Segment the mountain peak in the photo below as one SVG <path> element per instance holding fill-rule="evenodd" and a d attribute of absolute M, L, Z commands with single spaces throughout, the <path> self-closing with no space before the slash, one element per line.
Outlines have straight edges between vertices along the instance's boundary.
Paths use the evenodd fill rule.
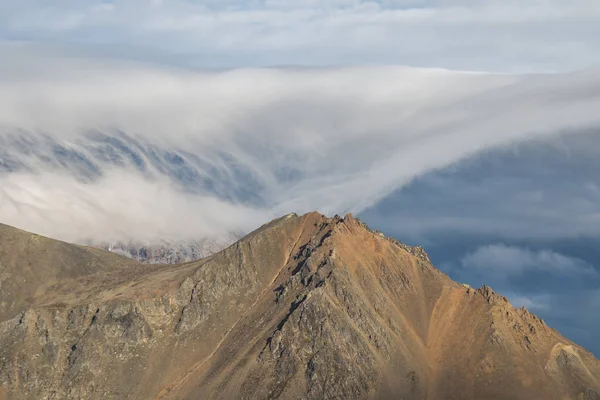
<path fill-rule="evenodd" d="M 456 283 L 433 266 L 424 252 L 372 230 L 351 214 L 329 218 L 315 212 L 302 215 L 291 214 L 271 221 L 224 250 L 205 259 L 181 265 L 150 267 L 124 263 L 122 267 L 103 267 L 110 260 L 103 251 L 77 247 L 79 256 L 71 260 L 72 245 L 49 242 L 64 263 L 76 269 L 97 259 L 98 270 L 92 275 L 75 273 L 37 290 L 33 296 L 21 300 L 0 323 L 0 384 L 11 397 L 175 399 L 199 398 L 382 398 L 431 399 L 497 398 L 528 399 L 598 398 L 600 391 L 600 361 L 550 328 L 529 311 L 517 309 L 487 286 L 475 290 Z M 13 259 L 28 257 L 39 270 L 52 267 L 28 255 L 33 248 L 24 246 L 0 254 L 1 266 Z M 7 236 L 0 237 L 7 250 Z"/>

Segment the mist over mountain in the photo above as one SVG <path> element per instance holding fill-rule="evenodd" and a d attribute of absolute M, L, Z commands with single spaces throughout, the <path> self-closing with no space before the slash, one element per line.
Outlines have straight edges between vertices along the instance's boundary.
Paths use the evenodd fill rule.
<path fill-rule="evenodd" d="M 505 1 L 435 0 L 168 0 L 0 1 L 0 399 L 96 399 L 299 398 L 599 400 L 600 292 L 600 10 L 596 0 Z"/>
<path fill-rule="evenodd" d="M 0 78 L 0 181 L 0 218 L 7 223 L 70 241 L 187 240 L 247 231 L 264 220 L 293 210 L 301 212 L 317 209 L 325 213 L 361 212 L 421 175 L 486 150 L 536 138 L 569 137 L 599 126 L 598 70 L 556 75 L 517 75 L 455 72 L 446 70 L 399 67 L 362 67 L 331 69 L 275 69 L 202 72 L 120 62 L 65 58 L 27 52 L 27 46 L 7 48 L 16 58 L 32 61 L 28 69 L 21 70 L 14 61 L 4 66 Z"/>
<path fill-rule="evenodd" d="M 597 268 L 600 260 L 589 247 L 598 235 L 596 181 L 593 176 L 598 120 L 598 72 L 593 70 L 573 73 L 528 75 L 473 73 L 401 67 L 295 68 L 206 72 L 137 63 L 36 52 L 29 45 L 3 47 L 11 62 L 3 65 L 0 77 L 0 221 L 59 239 L 106 248 L 143 260 L 145 248 L 156 262 L 185 261 L 212 253 L 264 222 L 284 213 L 317 210 L 328 214 L 356 212 L 373 226 L 400 239 L 430 247 L 435 263 L 456 279 L 476 285 L 487 283 L 502 288 L 516 305 L 529 305 L 573 339 L 598 353 L 596 345 L 600 328 L 591 319 L 598 300 L 598 282 L 592 275 L 582 283 L 577 267 L 572 274 L 544 262 L 539 254 L 555 254 L 552 263 Z M 473 254 L 488 254 L 494 266 L 513 261 L 508 255 L 522 256 L 520 274 L 481 276 L 488 263 L 480 257 L 479 264 L 462 265 Z M 206 253 L 199 243 L 219 243 Z M 545 286 L 530 285 L 532 275 Z M 574 313 L 570 304 L 581 304 Z"/>
<path fill-rule="evenodd" d="M 229 246 L 241 237 L 232 233 L 231 235 L 216 238 L 207 237 L 196 240 L 183 240 L 171 242 L 165 241 L 161 243 L 148 244 L 144 245 L 139 242 L 135 242 L 131 241 L 126 243 L 121 242 L 100 244 L 95 242 L 89 243 L 90 246 L 103 248 L 105 250 L 125 256 L 147 264 L 179 264 L 198 260 L 212 255 Z"/>

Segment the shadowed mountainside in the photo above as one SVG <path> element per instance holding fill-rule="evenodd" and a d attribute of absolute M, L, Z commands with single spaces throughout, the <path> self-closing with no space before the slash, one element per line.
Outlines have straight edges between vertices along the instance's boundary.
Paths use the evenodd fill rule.
<path fill-rule="evenodd" d="M 278 398 L 329 399 L 333 398 L 466 399 L 600 399 L 600 363 L 593 355 L 561 336 L 529 311 L 512 307 L 506 299 L 485 286 L 478 290 L 456 283 L 432 266 L 422 248 L 409 247 L 371 230 L 351 216 L 329 218 L 313 212 L 303 216 L 289 215 L 265 225 L 226 249 L 204 260 L 173 266 L 148 266 L 96 249 L 70 245 L 0 225 L 0 398 L 10 398 L 255 399 Z"/>

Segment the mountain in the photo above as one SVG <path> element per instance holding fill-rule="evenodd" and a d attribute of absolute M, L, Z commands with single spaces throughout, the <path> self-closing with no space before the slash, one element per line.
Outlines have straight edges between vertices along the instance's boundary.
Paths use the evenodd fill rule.
<path fill-rule="evenodd" d="M 192 263 L 167 266 L 142 264 L 101 250 L 65 244 L 4 226 L 0 231 L 0 305 L 0 399 L 43 398 L 130 399 L 334 399 L 600 399 L 600 362 L 593 355 L 565 338 L 527 310 L 513 308 L 507 299 L 485 286 L 477 290 L 455 282 L 432 266 L 424 250 L 418 247 L 409 247 L 370 229 L 352 216 L 328 218 L 316 213 L 299 216 L 292 214 L 268 223 L 217 254 Z"/>
<path fill-rule="evenodd" d="M 105 244 L 96 246 L 108 251 L 149 264 L 173 264 L 184 263 L 198 260 L 209 256 L 216 253 L 239 239 L 241 235 L 232 233 L 226 236 L 215 238 L 206 238 L 199 240 L 173 241 L 164 241 L 159 244 L 142 244 L 130 241 L 128 243 L 118 242 L 114 244 Z"/>
<path fill-rule="evenodd" d="M 147 269 L 146 267 L 120 256 L 94 248 L 73 245 L 43 237 L 0 224 L 0 321 L 6 321 L 29 307 L 37 306 L 44 296 L 52 296 L 61 297 L 78 296 L 78 293 L 64 293 L 62 288 L 75 288 L 79 290 L 87 290 L 86 285 L 91 284 L 96 280 L 124 278 Z M 76 281 L 78 285 L 72 285 Z"/>

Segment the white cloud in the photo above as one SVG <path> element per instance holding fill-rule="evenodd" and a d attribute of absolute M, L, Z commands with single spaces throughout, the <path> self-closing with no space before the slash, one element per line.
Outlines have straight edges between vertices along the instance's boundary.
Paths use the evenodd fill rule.
<path fill-rule="evenodd" d="M 206 193 L 199 200 L 170 187 L 170 198 L 157 197 L 155 184 L 160 181 L 160 171 L 152 170 L 140 177 L 117 180 L 105 165 L 98 166 L 108 174 L 99 184 L 82 183 L 64 174 L 64 168 L 51 171 L 33 154 L 13 152 L 32 172 L 4 184 L 7 198 L 28 202 L 24 194 L 48 189 L 47 210 L 56 209 L 56 218 L 67 211 L 65 196 L 97 199 L 99 213 L 88 210 L 86 226 L 110 213 L 133 195 L 135 208 L 96 226 L 99 234 L 111 236 L 133 230 L 140 220 L 137 212 L 166 221 L 155 226 L 157 235 L 204 233 L 205 227 L 193 227 L 180 215 L 191 215 L 206 221 L 219 212 L 255 222 L 254 214 L 264 217 L 316 209 L 328 214 L 361 211 L 423 173 L 450 164 L 488 148 L 540 136 L 554 135 L 560 132 L 600 126 L 600 74 L 596 71 L 557 75 L 500 75 L 393 67 L 326 69 L 271 69 L 239 70 L 216 73 L 164 69 L 136 64 L 56 57 L 27 52 L 27 47 L 11 46 L 3 48 L 12 56 L 0 69 L 0 126 L 5 134 L 20 129 L 30 132 L 43 132 L 64 146 L 86 152 L 80 145 L 81 133 L 94 128 L 109 132 L 122 131 L 141 141 L 161 148 L 186 150 L 202 161 L 196 172 L 213 180 L 217 195 Z M 31 213 L 17 212 L 4 200 L 0 205 L 0 220 L 34 228 L 40 220 Z M 259 200 L 249 209 L 245 197 L 238 194 L 240 188 L 252 190 Z M 217 229 L 229 229 L 237 224 L 219 219 L 203 224 Z M 173 215 L 154 203 L 175 202 L 178 214 Z M 75 233 L 55 227 L 52 235 L 71 239 Z M 41 171 L 54 175 L 56 183 Z"/>
<path fill-rule="evenodd" d="M 264 223 L 270 216 L 267 211 L 231 204 L 208 195 L 187 195 L 175 189 L 170 182 L 163 179 L 148 180 L 136 174 L 121 170 L 107 172 L 104 177 L 94 184 L 83 184 L 70 177 L 58 174 L 42 173 L 38 175 L 17 173 L 0 175 L 0 222 L 38 233 L 69 241 L 82 242 L 91 241 L 95 243 L 129 241 L 153 244 L 162 241 L 181 241 L 208 237 L 215 238 L 228 238 L 232 232 L 247 232 Z"/>
<path fill-rule="evenodd" d="M 596 288 L 575 290 L 567 288 L 532 296 L 526 295 L 522 297 L 516 296 L 508 296 L 513 304 L 523 305 L 539 315 L 552 327 L 558 329 L 562 334 L 591 351 L 598 357 L 600 353 L 600 344 L 597 339 L 600 332 L 600 321 L 597 317 L 600 304 L 600 290 Z"/>
<path fill-rule="evenodd" d="M 551 296 L 547 294 L 529 295 L 520 295 L 508 292 L 502 292 L 509 300 L 513 306 L 519 308 L 524 307 L 533 312 L 548 313 L 550 309 Z"/>
<path fill-rule="evenodd" d="M 458 276 L 461 281 L 477 286 L 483 283 L 490 285 L 499 293 L 506 296 L 515 307 L 523 306 L 543 318 L 551 327 L 559 329 L 562 334 L 598 355 L 600 351 L 597 339 L 600 329 L 597 313 L 600 297 L 598 286 L 600 279 L 600 273 L 588 262 L 547 249 L 535 250 L 524 247 L 493 244 L 478 247 L 455 263 L 445 263 L 451 275 Z"/>
<path fill-rule="evenodd" d="M 600 56 L 596 50 L 600 42 L 599 9 L 595 0 L 563 0 L 523 1 L 489 0 L 484 2 L 468 0 L 444 1 L 261 1 L 257 0 L 237 1 L 158 1 L 136 0 L 108 1 L 87 0 L 75 2 L 61 1 L 22 0 L 17 2 L 0 1 L 0 38 L 150 47 L 172 54 L 184 54 L 193 64 L 202 66 L 283 65 L 408 64 L 418 66 L 504 71 L 570 70 L 584 68 L 600 62 Z M 121 53 L 131 53 L 126 49 L 120 49 Z"/>
<path fill-rule="evenodd" d="M 528 272 L 544 272 L 562 276 L 597 277 L 598 273 L 591 265 L 582 260 L 560 254 L 551 250 L 534 250 L 501 244 L 484 245 L 464 256 L 460 262 L 462 267 L 480 275 L 486 275 L 492 277 L 503 277 L 508 278 L 522 275 Z"/>

